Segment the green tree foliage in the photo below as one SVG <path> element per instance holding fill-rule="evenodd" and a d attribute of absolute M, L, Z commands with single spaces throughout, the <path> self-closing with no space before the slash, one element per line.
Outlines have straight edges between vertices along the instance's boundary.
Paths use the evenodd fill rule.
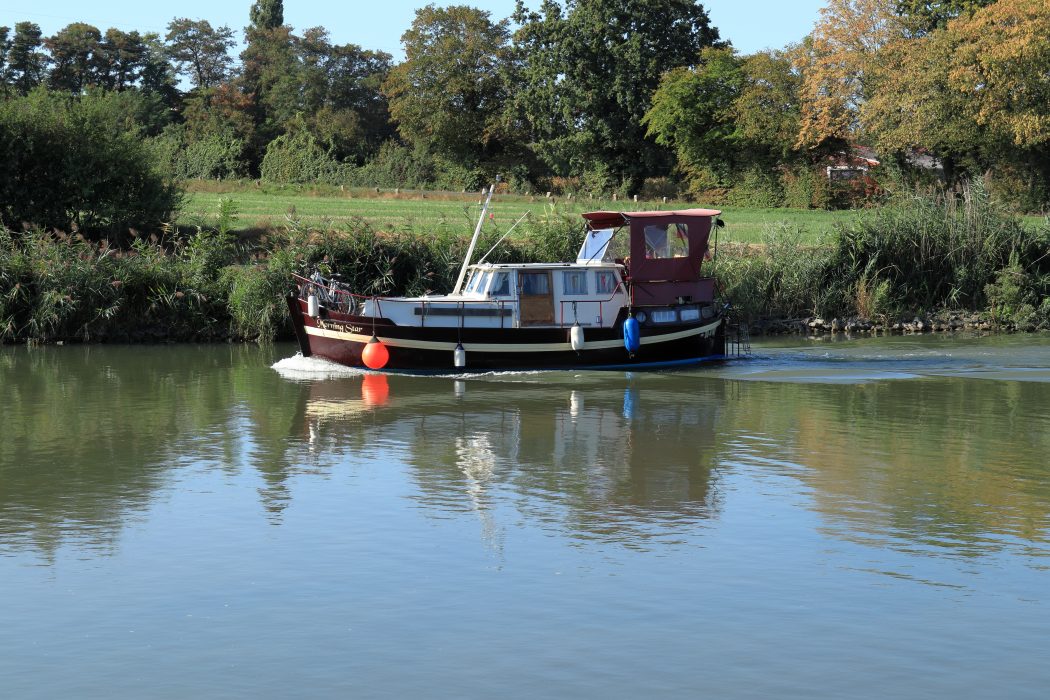
<path fill-rule="evenodd" d="M 48 58 L 40 49 L 43 45 L 41 28 L 33 22 L 20 22 L 15 24 L 14 32 L 9 45 L 7 57 L 7 73 L 11 84 L 17 92 L 24 95 L 43 82 Z"/>
<path fill-rule="evenodd" d="M 668 160 L 665 150 L 646 138 L 643 120 L 663 74 L 675 68 L 694 66 L 702 48 L 723 45 L 703 6 L 691 0 L 645 0 L 628 4 L 617 0 L 569 0 L 563 9 L 555 0 L 545 0 L 537 13 L 527 11 L 523 2 L 518 2 L 513 18 L 520 27 L 514 36 L 516 53 L 512 83 L 516 88 L 512 118 L 526 125 L 535 150 L 558 175 L 584 171 L 601 162 L 635 190 L 645 176 L 661 172 Z"/>
<path fill-rule="evenodd" d="M 739 140 L 749 148 L 752 160 L 768 166 L 799 160 L 795 145 L 800 124 L 801 108 L 799 98 L 802 76 L 794 67 L 795 57 L 801 50 L 801 46 L 789 46 L 784 50 L 770 50 L 758 52 L 743 58 L 742 67 L 744 81 L 733 108 L 736 118 L 736 130 Z"/>
<path fill-rule="evenodd" d="M 697 193 L 739 182 L 742 189 L 763 191 L 759 201 L 748 200 L 747 205 L 766 206 L 780 197 L 775 175 L 778 166 L 802 161 L 794 146 L 799 124 L 798 88 L 801 77 L 793 70 L 791 58 L 784 52 L 768 51 L 741 58 L 728 48 L 705 48 L 700 55 L 699 65 L 693 68 L 677 68 L 665 74 L 652 100 L 653 105 L 642 121 L 658 144 L 674 149 L 680 170 L 688 176 Z"/>
<path fill-rule="evenodd" d="M 70 24 L 51 37 L 45 39 L 44 44 L 50 53 L 52 65 L 48 80 L 51 89 L 79 95 L 89 86 L 98 83 L 98 55 L 102 37 L 100 30 L 92 25 L 77 22 Z"/>
<path fill-rule="evenodd" d="M 250 10 L 250 15 L 251 29 L 258 30 L 272 30 L 281 27 L 284 23 L 283 4 L 283 0 L 257 0 L 253 4 Z"/>
<path fill-rule="evenodd" d="M 946 26 L 949 21 L 958 17 L 968 15 L 983 7 L 995 2 L 995 0 L 896 0 L 896 12 L 904 18 L 907 25 L 913 34 L 920 36 Z"/>
<path fill-rule="evenodd" d="M 225 25 L 214 29 L 207 20 L 193 20 L 186 18 L 174 18 L 167 26 L 167 54 L 177 65 L 179 72 L 189 77 L 195 87 L 206 89 L 221 83 L 228 77 L 232 63 L 232 59 L 228 52 L 234 45 L 233 31 Z"/>
<path fill-rule="evenodd" d="M 733 107 L 742 91 L 744 76 L 740 60 L 730 48 L 707 48 L 700 53 L 700 65 L 695 68 L 679 67 L 665 74 L 652 99 L 652 106 L 643 119 L 649 134 L 659 144 L 675 150 L 680 167 L 688 174 L 696 174 L 702 170 L 711 170 L 726 178 L 739 165 L 735 162 L 736 136 L 736 116 Z"/>
<path fill-rule="evenodd" d="M 987 164 L 987 153 L 994 148 L 989 134 L 975 122 L 967 96 L 952 86 L 950 78 L 952 57 L 959 48 L 959 38 L 944 30 L 936 30 L 918 38 L 898 40 L 884 49 L 883 59 L 874 74 L 872 95 L 861 110 L 861 122 L 866 140 L 887 156 L 895 154 L 905 163 L 909 153 L 924 151 L 942 160 L 948 181 L 953 182 L 969 173 L 980 173 Z"/>
<path fill-rule="evenodd" d="M 125 32 L 111 27 L 106 32 L 95 51 L 96 78 L 99 85 L 106 89 L 121 91 L 133 87 L 141 80 L 150 56 L 150 47 L 146 44 L 153 35 L 142 36 L 138 31 Z"/>
<path fill-rule="evenodd" d="M 300 98 L 300 67 L 294 49 L 294 39 L 289 26 L 279 26 L 274 28 L 250 26 L 246 32 L 248 43 L 241 55 L 242 69 L 238 84 L 250 101 L 249 113 L 254 123 L 254 137 L 251 149 L 253 162 L 259 163 L 266 144 L 283 131 L 283 125 L 289 122 L 299 112 Z"/>
<path fill-rule="evenodd" d="M 174 108 L 178 100 L 177 80 L 175 70 L 168 58 L 165 46 L 157 33 L 148 33 L 143 36 L 143 52 L 141 60 L 141 72 L 139 78 L 139 87 L 144 93 L 160 95 L 168 106 Z"/>
<path fill-rule="evenodd" d="M 500 69 L 507 58 L 509 34 L 506 21 L 493 22 L 488 12 L 465 6 L 436 7 L 429 5 L 417 11 L 412 27 L 401 36 L 406 56 L 405 61 L 391 70 L 383 88 L 390 102 L 390 111 L 403 138 L 414 145 L 468 165 L 477 163 L 486 157 L 498 135 L 499 118 L 504 106 L 506 87 Z"/>
<path fill-rule="evenodd" d="M 0 26 L 0 89 L 6 94 L 7 88 L 9 81 L 9 74 L 7 64 L 7 57 L 11 42 L 9 38 L 10 32 L 10 27 L 4 26 Z"/>
<path fill-rule="evenodd" d="M 6 164 L 0 182 L 0 222 L 16 229 L 26 222 L 40 226 L 118 234 L 130 227 L 153 228 L 168 220 L 180 202 L 180 194 L 157 173 L 149 151 L 129 116 L 127 100 L 136 97 L 131 93 L 91 93 L 77 100 L 41 89 L 26 96 L 0 102 L 0 160 Z"/>
<path fill-rule="evenodd" d="M 330 42 L 328 33 L 322 26 L 307 30 L 294 41 L 300 67 L 300 113 L 305 117 L 308 130 L 339 160 L 351 159 L 362 161 L 377 150 L 382 142 L 393 135 L 387 101 L 380 89 L 391 67 L 391 56 L 383 52 L 369 51 L 355 44 L 335 45 Z"/>

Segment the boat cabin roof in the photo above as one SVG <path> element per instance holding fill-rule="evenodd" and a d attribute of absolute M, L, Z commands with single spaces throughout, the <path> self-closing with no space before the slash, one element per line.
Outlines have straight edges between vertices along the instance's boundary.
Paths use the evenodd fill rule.
<path fill-rule="evenodd" d="M 721 214 L 720 210 L 697 208 L 682 210 L 670 211 L 620 212 L 603 211 L 591 212 L 582 214 L 590 229 L 595 230 L 614 228 L 629 224 L 633 219 L 673 219 L 684 223 L 691 219 L 709 218 Z"/>

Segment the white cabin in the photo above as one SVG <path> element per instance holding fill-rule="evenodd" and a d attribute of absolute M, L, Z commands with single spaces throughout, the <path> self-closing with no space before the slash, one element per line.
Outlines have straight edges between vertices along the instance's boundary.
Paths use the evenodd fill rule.
<path fill-rule="evenodd" d="M 588 231 L 575 263 L 477 264 L 468 266 L 469 275 L 461 293 L 452 295 L 388 298 L 366 301 L 362 315 L 384 317 L 398 325 L 430 327 L 510 328 L 533 327 L 570 327 L 577 323 L 584 327 L 613 327 L 622 307 L 628 305 L 629 299 L 623 278 L 624 266 L 612 260 L 614 229 Z"/>
<path fill-rule="evenodd" d="M 462 292 L 456 295 L 386 298 L 365 301 L 363 315 L 384 317 L 398 325 L 428 327 L 514 328 L 527 327 L 570 327 L 576 323 L 584 327 L 612 327 L 622 307 L 628 305 L 628 296 L 623 281 L 623 266 L 595 260 L 587 263 L 484 264 L 469 266 L 469 276 Z"/>

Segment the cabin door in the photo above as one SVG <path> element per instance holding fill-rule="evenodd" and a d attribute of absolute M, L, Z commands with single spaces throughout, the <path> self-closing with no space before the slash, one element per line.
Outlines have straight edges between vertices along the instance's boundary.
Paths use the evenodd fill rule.
<path fill-rule="evenodd" d="M 519 271 L 520 324 L 524 326 L 533 325 L 554 325 L 554 302 L 551 275 L 549 271 Z"/>

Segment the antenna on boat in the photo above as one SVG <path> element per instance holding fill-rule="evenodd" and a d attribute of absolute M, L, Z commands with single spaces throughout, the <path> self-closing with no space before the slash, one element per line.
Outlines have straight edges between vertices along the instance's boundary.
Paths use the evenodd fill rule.
<path fill-rule="evenodd" d="M 484 203 L 473 235 L 455 285 L 452 291 L 452 295 L 459 295 L 478 239 L 483 226 L 484 222 L 493 193 L 496 186 L 500 181 L 500 177 L 498 174 L 495 179 L 495 184 L 491 185 Z"/>

